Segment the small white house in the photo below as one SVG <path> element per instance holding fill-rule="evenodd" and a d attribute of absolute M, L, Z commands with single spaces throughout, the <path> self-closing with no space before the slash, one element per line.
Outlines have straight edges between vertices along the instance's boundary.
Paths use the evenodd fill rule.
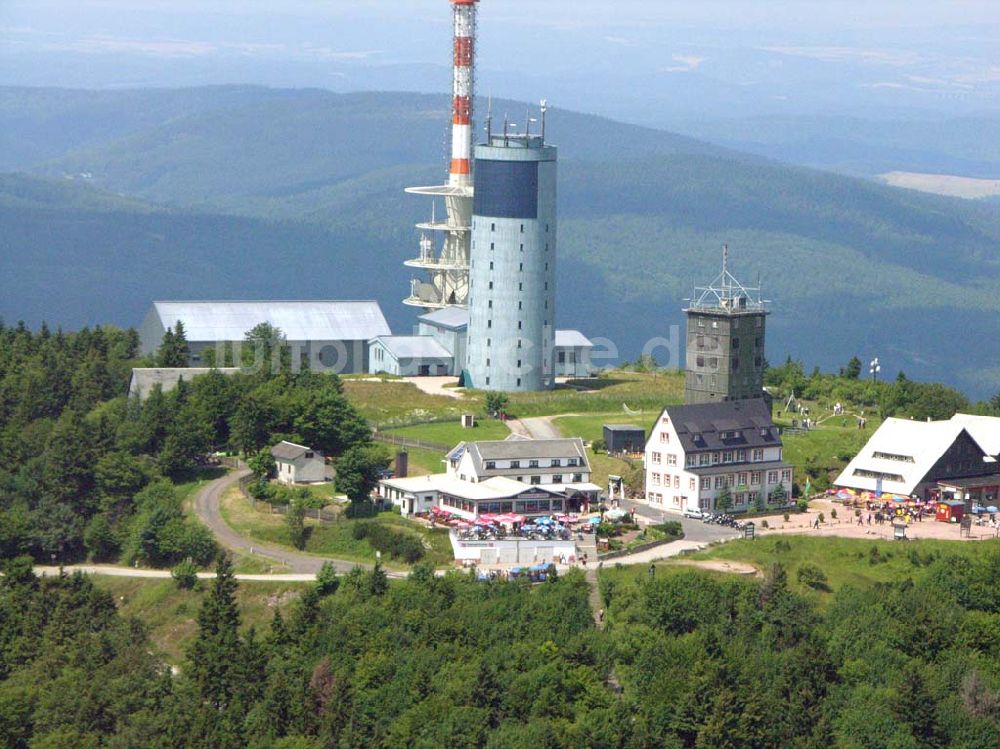
<path fill-rule="evenodd" d="M 271 449 L 271 453 L 277 463 L 277 478 L 279 482 L 286 484 L 299 484 L 318 483 L 326 480 L 326 468 L 324 456 L 321 452 L 307 447 L 286 441 L 283 441 Z"/>

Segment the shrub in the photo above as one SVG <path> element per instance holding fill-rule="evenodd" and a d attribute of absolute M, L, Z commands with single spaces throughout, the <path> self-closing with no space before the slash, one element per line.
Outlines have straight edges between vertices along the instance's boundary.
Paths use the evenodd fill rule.
<path fill-rule="evenodd" d="M 807 512 L 809 508 L 808 500 L 804 499 L 800 499 L 796 504 L 797 510 L 801 513 Z"/>
<path fill-rule="evenodd" d="M 765 529 L 769 528 L 769 525 L 768 520 L 764 519 L 761 524 L 761 527 Z"/>
<path fill-rule="evenodd" d="M 603 453 L 607 452 L 607 446 L 605 440 L 601 438 L 592 441 L 592 450 L 596 453 Z"/>
<path fill-rule="evenodd" d="M 825 514 L 821 512 L 818 516 L 818 519 L 820 523 L 821 524 L 825 523 L 826 519 L 825 518 Z"/>
<path fill-rule="evenodd" d="M 797 577 L 799 583 L 816 590 L 828 590 L 827 577 L 824 571 L 817 565 L 809 562 L 805 562 L 798 568 Z"/>
<path fill-rule="evenodd" d="M 194 588 L 198 581 L 197 573 L 198 569 L 192 559 L 188 558 L 177 565 L 171 570 L 171 575 L 176 584 L 179 589 L 186 590 Z"/>
<path fill-rule="evenodd" d="M 783 539 L 779 539 L 774 546 L 775 552 L 787 552 L 791 550 L 791 544 L 787 540 Z"/>
<path fill-rule="evenodd" d="M 653 529 L 663 533 L 670 538 L 680 538 L 684 535 L 681 523 L 677 521 L 669 521 L 656 525 L 652 526 Z"/>
<path fill-rule="evenodd" d="M 321 597 L 331 595 L 336 592 L 340 582 L 334 565 L 330 562 L 326 560 L 323 564 L 320 570 L 317 574 L 317 583 L 316 588 Z"/>
<path fill-rule="evenodd" d="M 790 514 L 786 512 L 783 515 L 784 522 L 789 522 L 790 518 Z"/>
<path fill-rule="evenodd" d="M 397 532 L 377 523 L 368 522 L 356 524 L 352 529 L 352 535 L 355 540 L 366 540 L 373 549 L 394 558 L 401 559 L 406 562 L 412 564 L 422 559 L 425 553 L 421 540 L 415 536 Z"/>
<path fill-rule="evenodd" d="M 831 519 L 836 520 L 838 516 L 837 515 L 837 511 L 835 508 L 831 510 Z"/>

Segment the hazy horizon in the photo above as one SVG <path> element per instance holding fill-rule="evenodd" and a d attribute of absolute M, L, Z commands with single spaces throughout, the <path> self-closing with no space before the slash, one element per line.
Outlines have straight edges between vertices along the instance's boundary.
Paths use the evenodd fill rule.
<path fill-rule="evenodd" d="M 845 113 L 857 116 L 944 115 L 1000 110 L 1000 11 L 993 2 L 837 2 L 718 0 L 703 2 L 607 2 L 555 0 L 541 5 L 523 0 L 484 0 L 480 5 L 479 93 L 526 99 L 549 98 L 565 106 L 649 124 L 666 124 L 675 118 Z M 0 84 L 105 88 L 250 83 L 277 86 L 315 86 L 337 91 L 386 90 L 445 92 L 448 85 L 448 0 L 392 0 L 318 3 L 301 0 L 281 2 L 214 0 L 8 0 L 0 6 Z"/>

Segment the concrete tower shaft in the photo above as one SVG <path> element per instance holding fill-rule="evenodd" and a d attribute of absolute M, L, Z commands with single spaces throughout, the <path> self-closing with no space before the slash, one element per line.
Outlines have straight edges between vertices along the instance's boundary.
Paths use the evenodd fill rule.
<path fill-rule="evenodd" d="M 525 134 L 515 135 L 492 135 L 488 144 L 476 146 L 470 309 L 465 377 L 467 387 L 513 392 L 542 390 L 553 384 L 555 321 L 557 148 L 545 145 L 542 136 Z"/>

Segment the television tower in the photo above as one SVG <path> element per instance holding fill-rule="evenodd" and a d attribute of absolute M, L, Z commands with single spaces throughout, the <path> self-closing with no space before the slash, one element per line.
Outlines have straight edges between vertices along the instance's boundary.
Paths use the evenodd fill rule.
<path fill-rule="evenodd" d="M 477 5 L 480 0 L 450 0 L 453 11 L 454 38 L 452 135 L 451 156 L 448 185 L 407 188 L 408 193 L 431 196 L 434 200 L 430 222 L 416 224 L 421 233 L 419 257 L 404 262 L 406 266 L 426 271 L 426 280 L 413 278 L 410 295 L 403 303 L 425 309 L 439 309 L 451 306 L 464 307 L 468 306 L 472 209 L 473 205 L 472 156 Z M 436 214 L 436 200 L 439 196 L 444 199 L 446 217 L 439 221 Z"/>

